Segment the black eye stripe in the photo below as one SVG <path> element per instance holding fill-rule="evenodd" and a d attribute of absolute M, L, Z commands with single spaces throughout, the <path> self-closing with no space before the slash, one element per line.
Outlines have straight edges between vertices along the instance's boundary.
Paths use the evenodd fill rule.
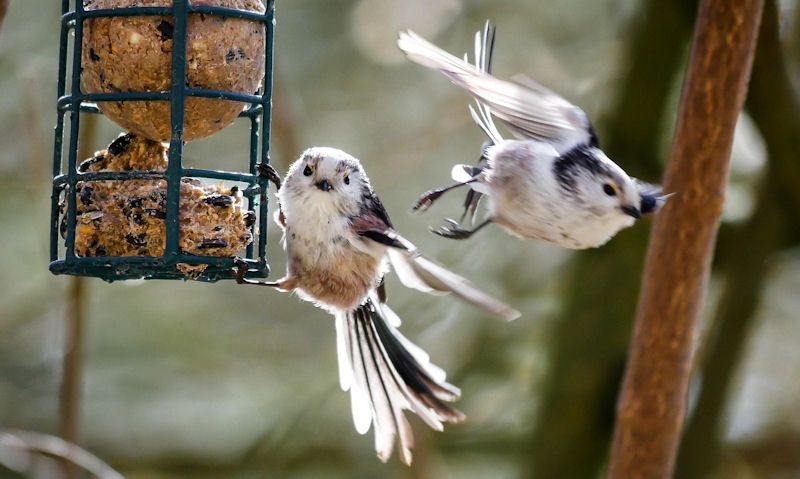
<path fill-rule="evenodd" d="M 609 183 L 605 183 L 603 186 L 603 191 L 609 196 L 616 196 L 617 193 L 615 188 Z"/>

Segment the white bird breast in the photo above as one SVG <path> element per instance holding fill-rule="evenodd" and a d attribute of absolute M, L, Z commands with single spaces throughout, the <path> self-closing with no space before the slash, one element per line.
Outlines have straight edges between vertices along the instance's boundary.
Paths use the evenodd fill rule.
<path fill-rule="evenodd" d="M 553 174 L 553 163 L 560 156 L 552 145 L 532 140 L 516 141 L 505 141 L 489 149 L 488 154 L 491 168 L 485 180 L 489 190 L 489 213 L 495 222 L 516 236 L 527 239 L 539 239 L 572 249 L 582 249 L 600 246 L 605 243 L 620 230 L 633 224 L 635 220 L 621 211 L 615 210 L 601 216 L 567 197 Z"/>

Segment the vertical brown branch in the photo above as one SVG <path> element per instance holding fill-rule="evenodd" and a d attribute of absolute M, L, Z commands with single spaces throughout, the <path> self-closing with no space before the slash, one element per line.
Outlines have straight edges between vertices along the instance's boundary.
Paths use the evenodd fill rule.
<path fill-rule="evenodd" d="M 279 164 L 287 167 L 301 151 L 300 147 L 298 127 L 291 109 L 290 98 L 288 91 L 288 83 L 282 80 L 281 75 L 276 75 L 274 79 L 272 110 L 272 129 L 271 142 L 275 147 L 271 153 L 273 157 L 277 154 L 280 158 Z"/>
<path fill-rule="evenodd" d="M 679 192 L 655 221 L 647 257 L 633 340 L 618 410 L 608 476 L 612 478 L 667 478 L 672 476 L 684 416 L 693 351 L 692 343 L 710 270 L 711 259 L 722 209 L 735 125 L 745 97 L 764 0 L 703 0 L 699 8 L 691 55 L 685 80 L 671 156 L 665 176 L 664 190 Z"/>
<path fill-rule="evenodd" d="M 731 252 L 725 262 L 725 288 L 719 302 L 703 358 L 701 390 L 682 442 L 677 469 L 680 479 L 706 478 L 718 467 L 724 424 L 724 414 L 734 376 L 737 369 L 767 283 L 771 257 L 794 240 L 787 230 L 797 219 L 800 203 L 797 186 L 800 182 L 800 165 L 796 160 L 800 145 L 800 102 L 793 88 L 780 42 L 778 9 L 775 0 L 766 0 L 746 106 L 765 140 L 769 159 L 767 173 L 762 181 L 755 212 L 735 237 Z"/>
<path fill-rule="evenodd" d="M 40 113 L 41 109 L 41 84 L 33 72 L 29 72 L 24 75 L 24 93 L 21 98 L 18 114 L 20 118 L 20 136 L 24 137 L 27 144 L 27 154 L 23 172 L 26 176 L 25 183 L 32 191 L 38 193 L 44 185 L 48 183 L 48 174 L 51 168 L 48 163 L 52 160 L 51 155 L 46 153 L 48 140 L 41 132 L 45 131 Z"/>
<path fill-rule="evenodd" d="M 3 23 L 7 13 L 10 1 L 11 0 L 0 0 L 0 30 L 2 30 Z"/>
<path fill-rule="evenodd" d="M 76 276 L 70 277 L 66 300 L 67 304 L 65 316 L 65 346 L 62 371 L 62 380 L 60 393 L 59 416 L 59 433 L 62 438 L 73 444 L 79 444 L 79 432 L 83 361 L 83 347 L 86 293 L 85 288 L 85 278 Z M 95 142 L 97 126 L 97 117 L 93 115 L 86 115 L 82 120 L 78 157 L 80 159 L 90 157 L 93 151 L 92 146 Z M 76 477 L 77 471 L 76 467 L 70 462 L 63 462 L 64 475 L 67 479 Z"/>
<path fill-rule="evenodd" d="M 595 477 L 605 461 L 612 433 L 614 404 L 623 368 L 639 290 L 639 277 L 629 272 L 643 270 L 648 228 L 641 225 L 621 234 L 603 248 L 584 252 L 576 256 L 563 297 L 564 305 L 548 343 L 548 372 L 541 389 L 541 399 L 529 445 L 529 476 L 534 477 Z M 685 47 L 690 41 L 697 0 L 652 0 L 643 5 L 625 40 L 626 49 L 616 103 L 597 124 L 604 150 L 631 174 L 639 178 L 656 181 L 661 170 L 662 158 L 658 146 L 660 134 L 666 121 L 673 117 L 668 99 L 676 77 L 682 71 L 687 55 Z"/>

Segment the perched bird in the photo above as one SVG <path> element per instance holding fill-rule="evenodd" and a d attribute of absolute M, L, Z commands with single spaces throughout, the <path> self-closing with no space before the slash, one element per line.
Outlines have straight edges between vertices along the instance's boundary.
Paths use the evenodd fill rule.
<path fill-rule="evenodd" d="M 287 275 L 274 282 L 260 282 L 244 279 L 245 265 L 237 268 L 237 282 L 267 285 L 292 292 L 335 315 L 340 385 L 344 391 L 350 390 L 353 420 L 357 431 L 364 435 L 373 424 L 377 456 L 385 462 L 390 457 L 397 437 L 401 461 L 411 464 L 412 432 L 402 410 L 413 411 L 434 430 L 442 430 L 444 422 L 460 422 L 465 416 L 446 403 L 457 399 L 461 391 L 445 381 L 445 372 L 430 362 L 428 355 L 399 332 L 400 319 L 386 304 L 383 277 L 390 263 L 405 286 L 435 294 L 452 293 L 463 300 L 501 318 L 511 320 L 519 316 L 519 312 L 475 288 L 464 279 L 421 255 L 414 245 L 396 231 L 359 161 L 342 150 L 318 147 L 306 150 L 290 167 L 282 186 L 274 171 L 263 171 L 278 187 L 279 210 L 275 218 L 284 231 L 284 246 L 287 253 Z"/>
<path fill-rule="evenodd" d="M 641 215 L 657 211 L 670 195 L 662 195 L 660 188 L 631 178 L 601 150 L 590 121 L 582 110 L 555 93 L 529 79 L 516 82 L 500 80 L 490 74 L 495 37 L 494 29 L 488 21 L 483 32 L 475 36 L 475 64 L 453 56 L 410 31 L 399 34 L 398 46 L 414 62 L 439 71 L 474 97 L 476 104 L 469 107 L 472 118 L 489 139 L 484 145 L 481 158 L 476 166 L 456 165 L 451 172 L 455 184 L 429 191 L 414 205 L 413 210 L 423 212 L 445 192 L 466 185 L 470 187 L 465 203 L 464 217 L 470 213 L 473 221 L 481 196 L 488 196 L 488 218 L 473 229 L 468 231 L 452 219 L 446 219 L 450 225 L 433 231 L 447 238 L 464 239 L 490 223 L 496 223 L 519 238 L 543 240 L 575 250 L 601 246 L 622 229 L 631 226 Z M 492 118 L 497 117 L 516 136 L 516 140 L 504 139 Z"/>

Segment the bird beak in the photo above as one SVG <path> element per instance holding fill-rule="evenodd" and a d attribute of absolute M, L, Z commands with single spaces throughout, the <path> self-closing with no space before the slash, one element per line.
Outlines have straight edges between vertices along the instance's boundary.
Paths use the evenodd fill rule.
<path fill-rule="evenodd" d="M 656 213 L 663 207 L 669 197 L 673 196 L 675 193 L 665 194 L 661 194 L 658 191 L 658 194 L 641 194 L 641 205 L 640 209 L 642 214 Z"/>
<path fill-rule="evenodd" d="M 621 208 L 624 213 L 636 219 L 642 218 L 641 217 L 642 211 L 641 211 L 637 208 L 634 206 L 628 205 L 626 206 L 622 206 Z"/>
<path fill-rule="evenodd" d="M 646 194 L 641 194 L 641 214 L 647 214 L 653 212 L 656 210 L 657 203 L 657 199 L 654 195 Z"/>
<path fill-rule="evenodd" d="M 316 183 L 317 188 L 318 188 L 323 191 L 327 192 L 333 189 L 332 185 L 325 179 L 323 179 L 323 180 Z"/>

